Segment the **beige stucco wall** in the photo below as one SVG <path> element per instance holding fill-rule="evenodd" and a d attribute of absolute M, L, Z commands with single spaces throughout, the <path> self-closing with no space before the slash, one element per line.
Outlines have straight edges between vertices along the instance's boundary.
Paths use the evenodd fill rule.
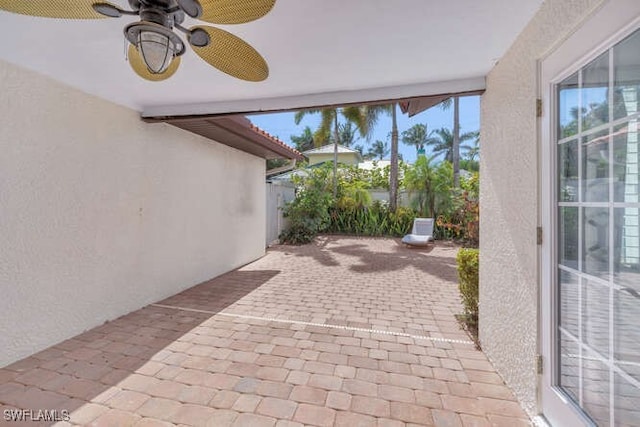
<path fill-rule="evenodd" d="M 308 156 L 309 164 L 310 165 L 316 164 L 324 162 L 333 162 L 334 157 L 332 153 L 326 153 L 328 154 L 321 153 L 323 154 L 312 154 Z M 341 163 L 349 165 L 356 165 L 360 162 L 356 153 L 338 153 L 338 163 Z"/>
<path fill-rule="evenodd" d="M 97 325 L 242 265 L 263 255 L 265 236 L 265 209 L 264 160 L 167 125 L 143 123 L 136 112 L 88 95 L 26 70 L 0 60 L 0 367 Z"/>
<path fill-rule="evenodd" d="M 538 332 L 537 310 L 538 306 L 538 269 L 536 237 L 536 227 L 538 223 L 538 180 L 536 99 L 538 95 L 537 80 L 537 60 L 579 24 L 587 14 L 600 4 L 602 0 L 548 0 L 487 77 L 487 88 L 481 103 L 482 142 L 480 200 L 481 209 L 480 286 L 480 338 L 483 349 L 522 403 L 531 416 L 537 413 L 537 386 L 536 363 Z"/>

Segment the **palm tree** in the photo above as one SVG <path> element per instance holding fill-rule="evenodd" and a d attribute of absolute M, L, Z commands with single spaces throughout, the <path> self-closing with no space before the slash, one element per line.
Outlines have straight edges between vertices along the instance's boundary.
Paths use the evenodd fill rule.
<path fill-rule="evenodd" d="M 404 180 L 404 184 L 413 198 L 411 202 L 414 209 L 418 211 L 419 215 L 424 216 L 433 216 L 435 208 L 435 202 L 433 189 L 434 173 L 434 169 L 432 163 L 433 158 L 428 158 L 425 156 L 420 156 L 413 165 L 405 170 Z"/>
<path fill-rule="evenodd" d="M 443 110 L 448 110 L 453 103 L 454 110 L 453 129 L 451 160 L 453 167 L 454 186 L 459 187 L 459 164 L 460 154 L 459 156 L 461 138 L 460 135 L 459 110 L 459 97 L 452 97 L 445 100 L 440 104 Z"/>
<path fill-rule="evenodd" d="M 398 191 L 398 165 L 399 161 L 398 156 L 398 139 L 397 116 L 397 104 L 395 102 L 390 106 L 391 110 L 392 123 L 391 142 L 391 153 L 390 176 L 390 211 L 395 212 L 397 207 Z"/>
<path fill-rule="evenodd" d="M 333 197 L 337 198 L 337 170 L 338 144 L 340 140 L 339 113 L 349 122 L 353 123 L 363 137 L 368 136 L 370 131 L 369 122 L 367 119 L 365 107 L 345 107 L 343 108 L 329 108 L 302 110 L 297 112 L 294 117 L 295 123 L 299 124 L 303 117 L 309 114 L 321 114 L 321 122 L 314 134 L 314 141 L 329 141 L 333 129 L 334 152 L 333 161 Z"/>
<path fill-rule="evenodd" d="M 472 161 L 476 161 L 476 159 L 479 155 L 479 151 L 480 149 L 479 145 L 480 141 L 479 132 L 475 131 L 476 132 L 470 132 L 472 135 L 471 140 L 472 140 L 471 144 L 465 146 L 461 146 L 461 150 L 462 149 L 466 151 L 465 155 L 466 159 Z"/>
<path fill-rule="evenodd" d="M 402 132 L 402 142 L 408 145 L 412 145 L 416 147 L 417 152 L 424 151 L 425 145 L 432 139 L 431 136 L 434 132 L 428 133 L 428 128 L 426 124 L 417 124 L 406 130 Z"/>
<path fill-rule="evenodd" d="M 398 139 L 397 116 L 397 103 L 391 103 L 393 104 L 379 105 L 373 105 L 366 107 L 366 119 L 370 129 L 372 128 L 382 114 L 390 115 L 392 120 L 391 141 L 391 147 L 390 151 L 391 157 L 390 162 L 389 187 L 390 193 L 389 210 L 395 212 L 397 205 L 398 181 Z"/>
<path fill-rule="evenodd" d="M 384 142 L 380 140 L 376 140 L 368 150 L 367 157 L 374 158 L 381 160 L 388 155 L 390 151 L 388 143 Z"/>
<path fill-rule="evenodd" d="M 444 154 L 445 159 L 453 164 L 454 156 L 455 152 L 454 147 L 454 134 L 447 128 L 442 128 L 435 130 L 435 137 L 429 139 L 426 144 L 432 147 L 432 152 L 436 155 Z M 472 139 L 476 136 L 477 132 L 468 132 L 459 136 L 459 141 L 463 142 Z M 455 184 L 455 169 L 454 171 L 454 186 Z"/>
<path fill-rule="evenodd" d="M 357 127 L 351 122 L 344 123 L 339 123 L 339 144 L 340 144 L 346 147 L 351 147 L 351 145 L 355 143 L 359 138 L 356 134 L 358 131 Z"/>
<path fill-rule="evenodd" d="M 315 147 L 314 137 L 311 130 L 309 126 L 306 126 L 302 134 L 298 136 L 292 135 L 290 137 L 291 142 L 294 144 L 296 149 L 301 152 L 309 150 Z"/>
<path fill-rule="evenodd" d="M 405 171 L 405 184 L 413 197 L 412 204 L 414 208 L 418 211 L 420 215 L 434 218 L 451 210 L 453 200 L 451 196 L 452 189 L 451 186 L 453 179 L 453 171 L 450 163 L 446 162 L 435 164 L 435 155 L 429 158 L 425 156 L 420 156 L 412 166 L 408 167 Z"/>

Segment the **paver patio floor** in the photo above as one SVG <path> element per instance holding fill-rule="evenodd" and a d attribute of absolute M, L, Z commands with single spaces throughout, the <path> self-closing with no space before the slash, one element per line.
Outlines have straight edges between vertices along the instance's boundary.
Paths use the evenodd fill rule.
<path fill-rule="evenodd" d="M 300 247 L 276 246 L 258 261 L 105 324 L 0 370 L 0 409 L 68 410 L 71 414 L 70 424 L 121 425 L 299 426 L 392 426 L 415 425 L 458 426 L 522 426 L 530 424 L 514 397 L 481 351 L 476 350 L 453 316 L 460 312 L 455 265 L 456 247 L 440 242 L 430 251 L 403 248 L 397 240 L 342 237 L 322 237 L 312 244 Z"/>

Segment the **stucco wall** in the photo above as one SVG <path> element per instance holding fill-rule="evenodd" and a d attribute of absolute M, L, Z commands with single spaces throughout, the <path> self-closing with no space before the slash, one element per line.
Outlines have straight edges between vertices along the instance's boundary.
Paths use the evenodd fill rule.
<path fill-rule="evenodd" d="M 265 207 L 264 160 L 164 124 L 147 124 L 140 121 L 138 113 L 70 88 L 34 73 L 0 60 L 0 367 L 102 323 L 263 256 L 265 236 Z"/>
<path fill-rule="evenodd" d="M 334 157 L 333 153 L 313 154 L 308 156 L 309 160 L 309 165 L 317 164 L 324 162 L 333 162 Z M 357 165 L 359 162 L 358 157 L 356 153 L 338 153 L 338 163 L 341 163 L 351 165 Z"/>
<path fill-rule="evenodd" d="M 487 77 L 487 88 L 481 103 L 482 142 L 480 200 L 481 209 L 480 306 L 480 338 L 483 349 L 531 415 L 538 413 L 536 393 L 537 385 L 536 365 L 537 343 L 538 270 L 536 236 L 538 213 L 538 180 L 536 100 L 538 94 L 537 81 L 537 60 L 579 24 L 603 0 L 548 0 Z"/>

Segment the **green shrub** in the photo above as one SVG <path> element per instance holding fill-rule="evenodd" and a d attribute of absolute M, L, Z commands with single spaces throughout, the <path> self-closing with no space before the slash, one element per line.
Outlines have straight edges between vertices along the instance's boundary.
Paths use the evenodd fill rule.
<path fill-rule="evenodd" d="M 280 234 L 279 238 L 282 243 L 294 245 L 300 245 L 304 244 L 309 243 L 314 239 L 318 232 L 313 231 L 313 227 L 309 227 L 303 224 L 298 224 L 289 227 Z"/>
<path fill-rule="evenodd" d="M 308 176 L 300 177 L 294 177 L 293 181 L 297 188 L 296 196 L 294 200 L 286 204 L 283 210 L 283 214 L 289 221 L 288 228 L 282 232 L 279 238 L 283 243 L 294 244 L 300 244 L 309 243 L 319 233 L 326 230 L 330 223 L 329 208 L 332 204 L 331 183 L 330 177 L 331 171 L 331 165 L 322 165 L 324 166 L 311 170 Z"/>
<path fill-rule="evenodd" d="M 479 176 L 477 173 L 466 179 L 461 179 L 461 189 L 452 193 L 451 202 L 451 208 L 437 216 L 436 221 L 435 234 L 437 238 L 463 240 L 466 246 L 477 248 L 479 244 L 479 203 L 478 199 L 479 193 Z"/>
<path fill-rule="evenodd" d="M 457 267 L 459 279 L 459 289 L 461 296 L 465 314 L 469 320 L 477 321 L 478 311 L 479 289 L 479 253 L 478 249 L 474 249 L 462 248 L 457 255 Z"/>
<path fill-rule="evenodd" d="M 331 209 L 331 223 L 328 231 L 336 233 L 372 236 L 390 236 L 401 237 L 408 233 L 411 229 L 415 216 L 415 212 L 410 209 L 399 207 L 395 213 L 390 212 L 387 205 L 379 202 L 373 202 L 370 207 L 350 203 L 346 203 L 339 203 Z"/>
<path fill-rule="evenodd" d="M 341 197 L 336 201 L 336 206 L 341 209 L 361 209 L 369 207 L 372 203 L 372 199 L 371 195 L 362 182 L 340 182 L 340 191 Z"/>
<path fill-rule="evenodd" d="M 357 166 L 349 165 L 341 165 L 339 170 L 338 183 L 339 187 L 342 188 L 346 185 L 356 184 L 367 189 L 389 189 L 389 181 L 390 165 L 383 168 L 378 167 L 377 161 L 373 161 L 374 168 L 370 170 L 358 168 Z"/>
<path fill-rule="evenodd" d="M 415 163 L 404 167 L 404 186 L 409 191 L 411 198 L 411 206 L 423 217 L 430 217 L 434 218 L 442 214 L 449 212 L 453 207 L 452 205 L 455 198 L 455 192 L 453 186 L 453 167 L 448 161 L 444 161 L 438 164 L 433 163 L 434 159 L 423 156 L 419 156 Z"/>
<path fill-rule="evenodd" d="M 286 205 L 283 211 L 283 216 L 289 219 L 289 227 L 280 235 L 280 239 L 285 243 L 294 244 L 300 244 L 309 243 L 320 232 L 324 231 L 330 225 L 330 219 L 328 210 L 331 203 L 331 195 L 321 189 L 311 187 L 300 190 L 295 199 Z"/>

